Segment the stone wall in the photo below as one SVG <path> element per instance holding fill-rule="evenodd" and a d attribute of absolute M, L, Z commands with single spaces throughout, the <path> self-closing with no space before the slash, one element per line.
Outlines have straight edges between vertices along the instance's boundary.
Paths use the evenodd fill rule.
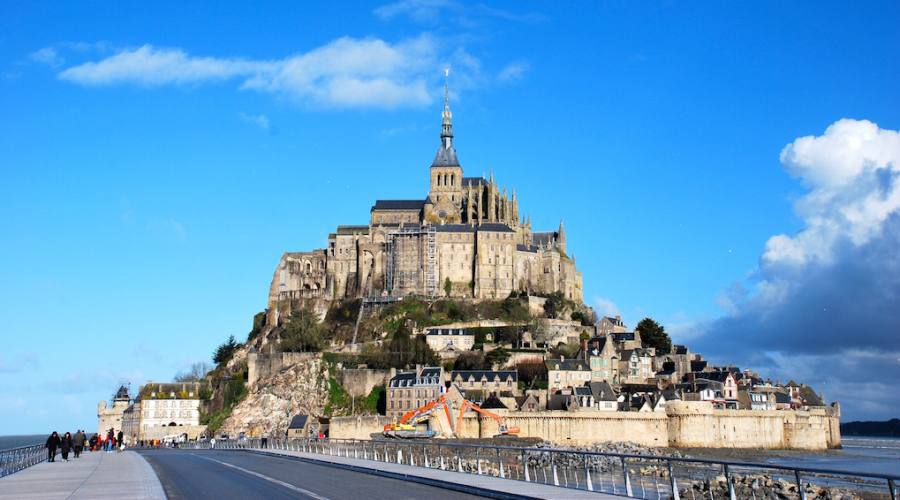
<path fill-rule="evenodd" d="M 384 386 L 387 382 L 389 378 L 389 370 L 367 369 L 345 368 L 336 371 L 335 377 L 338 382 L 351 396 L 360 397 L 368 396 L 376 386 Z"/>
<path fill-rule="evenodd" d="M 561 445 L 585 446 L 603 442 L 630 441 L 644 446 L 655 447 L 664 447 L 668 445 L 667 426 L 667 417 L 660 413 L 614 412 L 510 412 L 506 418 L 507 426 L 520 428 L 520 437 L 536 437 Z M 490 438 L 498 433 L 498 425 L 491 418 L 479 418 L 474 416 L 463 417 L 461 438 Z"/>
<path fill-rule="evenodd" d="M 391 423 L 391 419 L 384 416 L 355 416 L 351 417 L 335 417 L 330 420 L 329 429 L 329 437 L 337 439 L 371 439 L 373 434 L 378 434 L 382 433 L 385 425 Z"/>
<path fill-rule="evenodd" d="M 248 374 L 248 379 L 247 386 L 252 389 L 256 387 L 259 380 L 272 375 L 283 369 L 315 359 L 316 360 L 321 359 L 322 353 L 313 353 L 275 352 L 273 348 L 263 352 L 252 350 L 247 354 Z"/>

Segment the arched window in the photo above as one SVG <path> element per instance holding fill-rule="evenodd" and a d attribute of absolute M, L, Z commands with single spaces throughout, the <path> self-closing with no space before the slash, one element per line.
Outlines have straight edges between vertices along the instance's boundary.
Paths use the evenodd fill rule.
<path fill-rule="evenodd" d="M 440 174 L 438 174 L 437 177 L 437 186 L 441 186 L 442 179 L 442 175 Z"/>
<path fill-rule="evenodd" d="M 455 186 L 455 174 L 451 174 L 450 177 L 450 184 L 451 186 Z"/>
<path fill-rule="evenodd" d="M 311 263 L 307 261 L 305 264 L 306 266 L 306 272 L 311 272 Z"/>

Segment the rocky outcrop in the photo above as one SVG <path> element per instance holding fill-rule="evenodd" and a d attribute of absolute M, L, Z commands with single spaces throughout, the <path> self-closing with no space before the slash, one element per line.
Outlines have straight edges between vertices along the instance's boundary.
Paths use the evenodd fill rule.
<path fill-rule="evenodd" d="M 297 414 L 304 414 L 316 417 L 323 415 L 328 396 L 328 371 L 320 356 L 315 356 L 271 374 L 260 380 L 247 396 L 236 405 L 222 426 L 220 432 L 231 435 L 244 432 L 249 436 L 280 436 L 284 434 L 292 417 Z"/>

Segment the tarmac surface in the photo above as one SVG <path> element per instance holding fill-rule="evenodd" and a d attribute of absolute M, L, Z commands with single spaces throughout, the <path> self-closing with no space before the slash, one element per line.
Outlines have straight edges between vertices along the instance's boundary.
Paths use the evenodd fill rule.
<path fill-rule="evenodd" d="M 72 458 L 64 463 L 59 455 L 54 462 L 43 462 L 0 479 L 0 500 L 30 500 L 83 499 L 162 500 L 166 498 L 163 488 L 149 464 L 138 454 L 132 451 L 118 453 L 92 452 L 83 453 L 79 459 Z"/>
<path fill-rule="evenodd" d="M 427 485 L 327 466 L 312 464 L 285 457 L 269 456 L 237 451 L 153 449 L 139 451 L 155 471 L 170 500 L 213 498 L 218 500 L 233 499 L 284 499 L 309 498 L 317 500 L 356 499 L 390 500 L 411 499 L 441 500 L 446 499 L 475 499 L 480 497 Z"/>

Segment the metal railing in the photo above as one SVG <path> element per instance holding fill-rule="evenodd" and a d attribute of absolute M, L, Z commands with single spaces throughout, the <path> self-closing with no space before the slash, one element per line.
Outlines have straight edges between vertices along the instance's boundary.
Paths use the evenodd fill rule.
<path fill-rule="evenodd" d="M 4 477 L 31 466 L 35 465 L 48 459 L 48 452 L 46 447 L 41 444 L 32 445 L 2 450 L 0 450 L 0 477 Z"/>
<path fill-rule="evenodd" d="M 548 448 L 536 448 L 456 443 L 446 441 L 352 440 L 291 440 L 271 439 L 216 440 L 215 449 L 280 450 L 375 461 L 482 475 L 653 500 L 674 499 L 692 500 L 790 498 L 805 500 L 819 498 L 855 498 L 896 500 L 900 476 L 744 462 L 580 451 Z M 210 441 L 180 445 L 191 448 L 212 448 Z"/>

